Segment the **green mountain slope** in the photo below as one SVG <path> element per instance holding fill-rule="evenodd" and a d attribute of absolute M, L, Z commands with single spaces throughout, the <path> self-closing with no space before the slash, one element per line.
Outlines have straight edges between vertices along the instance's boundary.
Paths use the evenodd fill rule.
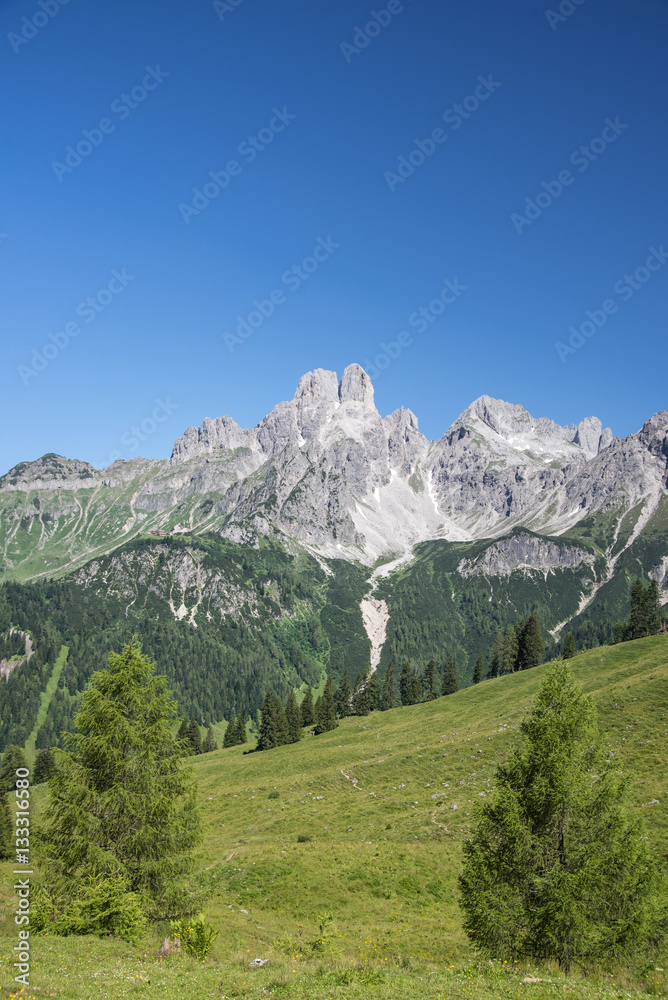
<path fill-rule="evenodd" d="M 0 687 L 0 743 L 24 743 L 35 725 L 41 700 L 62 642 L 69 647 L 69 655 L 36 740 L 37 748 L 59 743 L 61 730 L 71 728 L 73 711 L 94 670 L 103 668 L 107 654 L 136 634 L 145 649 L 165 673 L 183 714 L 207 725 L 243 712 L 250 717 L 260 709 L 268 685 L 284 700 L 289 689 L 318 685 L 327 670 L 337 677 L 344 668 L 363 671 L 369 661 L 369 645 L 358 604 L 366 588 L 363 570 L 339 560 L 325 569 L 296 545 L 291 553 L 264 538 L 255 549 L 211 536 L 192 538 L 184 537 L 136 540 L 65 578 L 29 584 L 5 584 L 0 590 L 0 634 L 12 624 L 40 635 L 50 628 L 60 638 L 49 645 L 50 664 L 36 673 L 36 658 L 15 669 Z"/>
<path fill-rule="evenodd" d="M 135 951 L 90 939 L 82 956 L 78 942 L 37 940 L 39 979 L 71 998 L 88 997 L 92 972 L 103 973 L 109 997 L 122 997 L 130 974 L 147 1000 L 170 993 L 197 996 L 281 996 L 319 1000 L 337 997 L 498 999 L 561 994 L 582 998 L 666 995 L 665 954 L 627 974 L 605 968 L 590 979 L 563 980 L 556 970 L 478 964 L 462 929 L 456 884 L 462 848 L 477 806 L 492 789 L 495 766 L 503 761 L 543 676 L 545 666 L 478 685 L 427 704 L 347 720 L 330 733 L 261 754 L 244 754 L 241 747 L 209 754 L 195 761 L 205 833 L 199 876 L 192 888 L 220 934 L 205 965 L 179 960 L 157 967 L 143 953 L 159 945 L 160 928 Z M 668 856 L 668 635 L 582 653 L 571 661 L 574 674 L 594 699 L 611 748 L 631 774 L 630 793 L 633 811 L 645 817 L 653 853 Z M 270 959 L 265 969 L 250 972 L 246 964 L 254 957 Z M 527 974 L 548 981 L 528 987 L 520 982 Z"/>

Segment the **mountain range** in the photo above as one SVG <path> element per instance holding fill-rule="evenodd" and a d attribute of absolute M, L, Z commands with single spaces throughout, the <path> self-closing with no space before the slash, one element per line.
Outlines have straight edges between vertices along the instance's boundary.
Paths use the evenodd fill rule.
<path fill-rule="evenodd" d="M 609 641 L 614 621 L 627 615 L 629 589 L 636 576 L 657 579 L 665 602 L 668 589 L 668 412 L 653 414 L 638 432 L 619 440 L 593 416 L 566 427 L 531 415 L 521 406 L 482 396 L 468 407 L 438 441 L 429 441 L 419 430 L 417 416 L 403 407 L 384 417 L 376 410 L 371 379 L 354 363 L 341 376 L 319 368 L 300 377 L 293 399 L 279 403 L 255 428 L 241 428 L 228 414 L 185 429 L 168 458 L 119 460 L 104 469 L 53 454 L 15 466 L 0 479 L 0 619 L 34 633 L 36 623 L 58 630 L 64 642 L 90 644 L 71 655 L 60 682 L 61 702 L 79 697 L 98 655 L 135 631 L 158 660 L 165 650 L 187 652 L 187 665 L 164 667 L 184 711 L 215 722 L 235 711 L 255 711 L 269 682 L 279 692 L 344 671 L 385 670 L 389 660 L 455 657 L 461 682 L 469 682 L 476 656 L 487 653 L 498 633 L 536 609 L 550 650 L 556 649 L 568 630 L 592 645 Z"/>
<path fill-rule="evenodd" d="M 26 580 L 67 571 L 152 529 L 175 534 L 213 532 L 243 544 L 255 544 L 259 535 L 297 541 L 318 557 L 352 560 L 367 565 L 410 558 L 415 544 L 433 539 L 462 542 L 501 537 L 520 527 L 545 535 L 562 536 L 593 517 L 613 531 L 605 553 L 609 571 L 665 502 L 668 483 L 668 412 L 657 413 L 636 433 L 619 440 L 593 416 L 565 428 L 546 418 L 535 419 L 520 406 L 482 396 L 466 409 L 438 441 L 430 441 L 419 431 L 417 416 L 403 407 L 383 418 L 375 407 L 372 381 L 358 364 L 346 368 L 340 381 L 334 372 L 318 369 L 301 377 L 292 401 L 279 403 L 255 428 L 241 428 L 229 415 L 203 421 L 199 428 L 189 427 L 175 443 L 170 459 L 117 461 L 104 470 L 52 454 L 18 465 L 0 479 L 3 577 Z"/>

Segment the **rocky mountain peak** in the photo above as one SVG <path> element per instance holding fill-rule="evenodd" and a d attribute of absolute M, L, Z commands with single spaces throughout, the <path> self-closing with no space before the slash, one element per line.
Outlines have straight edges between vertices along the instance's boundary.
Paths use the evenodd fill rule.
<path fill-rule="evenodd" d="M 320 399 L 331 402 L 339 403 L 339 385 L 336 372 L 319 368 L 307 373 L 300 378 L 293 400 L 298 401 L 313 399 Z"/>
<path fill-rule="evenodd" d="M 577 426 L 573 439 L 573 443 L 581 447 L 587 458 L 592 458 L 611 443 L 613 436 L 610 428 L 603 429 L 599 418 L 591 416 L 583 419 Z"/>
<path fill-rule="evenodd" d="M 364 403 L 370 406 L 374 406 L 374 389 L 370 378 L 360 365 L 355 363 L 346 367 L 338 389 L 339 399 L 342 403 L 352 401 Z"/>
<path fill-rule="evenodd" d="M 0 478 L 0 489 L 13 489 L 24 490 L 30 487 L 37 489 L 80 488 L 92 487 L 99 476 L 98 471 L 89 463 L 78 460 L 69 459 L 53 453 L 49 453 L 34 461 L 20 463 Z"/>

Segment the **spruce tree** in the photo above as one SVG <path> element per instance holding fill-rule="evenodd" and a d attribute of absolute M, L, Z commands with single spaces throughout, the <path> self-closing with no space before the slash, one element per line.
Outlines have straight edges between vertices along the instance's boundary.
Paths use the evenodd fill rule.
<path fill-rule="evenodd" d="M 430 659 L 426 666 L 423 681 L 423 686 L 426 697 L 428 701 L 438 698 L 438 676 L 434 659 Z"/>
<path fill-rule="evenodd" d="M 443 695 L 449 695 L 459 691 L 459 683 L 455 663 L 453 656 L 450 656 L 447 661 L 444 675 L 442 691 Z"/>
<path fill-rule="evenodd" d="M 0 859 L 4 860 L 15 857 L 15 839 L 17 835 L 15 831 L 15 821 L 8 799 L 8 793 L 0 786 Z"/>
<path fill-rule="evenodd" d="M 177 734 L 177 740 L 187 740 L 188 736 L 188 724 L 185 718 L 182 718 Z"/>
<path fill-rule="evenodd" d="M 223 748 L 228 748 L 237 745 L 237 720 L 233 718 L 229 720 L 223 738 Z"/>
<path fill-rule="evenodd" d="M 256 749 L 260 751 L 269 750 L 282 744 L 284 737 L 284 732 L 281 723 L 281 719 L 276 710 L 277 699 L 275 699 L 271 689 L 267 689 L 262 709 L 259 735 Z"/>
<path fill-rule="evenodd" d="M 380 700 L 380 685 L 377 670 L 374 670 L 368 678 L 365 685 L 365 693 L 367 705 L 369 711 L 375 711 L 379 708 Z"/>
<path fill-rule="evenodd" d="M 278 736 L 278 745 L 284 745 L 289 742 L 288 733 L 288 728 L 285 710 L 282 703 L 278 697 L 274 695 L 274 713 L 276 728 Z"/>
<path fill-rule="evenodd" d="M 41 871 L 53 902 L 66 908 L 82 883 L 112 877 L 138 895 L 149 916 L 165 917 L 177 915 L 190 905 L 183 881 L 192 868 L 190 852 L 200 835 L 192 770 L 182 763 L 188 752 L 170 733 L 177 705 L 166 687 L 166 678 L 155 674 L 155 667 L 133 640 L 119 654 L 111 653 L 106 670 L 95 673 L 75 718 L 76 734 L 64 734 L 68 750 L 57 752 L 57 769 L 49 781 L 49 801 L 40 835 Z"/>
<path fill-rule="evenodd" d="M 355 681 L 352 699 L 352 711 L 355 716 L 366 716 L 369 712 L 368 698 L 366 692 L 366 686 L 367 674 L 363 677 L 358 673 Z"/>
<path fill-rule="evenodd" d="M 56 769 L 56 761 L 52 749 L 48 748 L 38 751 L 36 756 L 33 770 L 31 776 L 31 782 L 35 785 L 48 781 Z"/>
<path fill-rule="evenodd" d="M 244 745 L 247 741 L 246 719 L 244 714 L 240 713 L 236 718 L 235 731 L 235 745 Z"/>
<path fill-rule="evenodd" d="M 27 762 L 23 749 L 11 743 L 5 748 L 0 766 L 0 789 L 10 790 L 13 791 L 16 787 L 16 769 L 27 769 Z"/>
<path fill-rule="evenodd" d="M 502 632 L 499 632 L 491 650 L 490 657 L 490 667 L 488 677 L 493 678 L 497 677 L 502 673 L 504 636 Z"/>
<path fill-rule="evenodd" d="M 212 729 L 209 727 L 206 732 L 206 735 L 202 745 L 202 753 L 209 753 L 217 749 L 217 743 L 216 743 Z"/>
<path fill-rule="evenodd" d="M 566 639 L 562 653 L 563 659 L 569 659 L 573 657 L 577 650 L 575 638 L 572 633 L 569 633 Z"/>
<path fill-rule="evenodd" d="M 294 690 L 291 689 L 287 697 L 285 712 L 288 736 L 288 742 L 295 743 L 299 741 L 302 737 L 302 723 L 300 710 L 296 698 Z"/>
<path fill-rule="evenodd" d="M 473 679 L 473 683 L 476 684 L 480 683 L 485 677 L 485 660 L 484 655 L 482 652 L 478 658 L 475 665 Z"/>
<path fill-rule="evenodd" d="M 390 660 L 387 666 L 383 682 L 381 700 L 381 709 L 385 711 L 395 707 L 395 675 L 393 662 Z"/>
<path fill-rule="evenodd" d="M 476 945 L 495 957 L 526 956 L 541 960 L 556 959 L 567 972 L 572 964 L 610 955 L 620 956 L 648 937 L 656 876 L 639 822 L 630 820 L 624 808 L 625 781 L 620 777 L 618 765 L 598 731 L 593 703 L 574 681 L 566 662 L 559 660 L 547 671 L 530 715 L 520 726 L 520 739 L 506 763 L 496 769 L 497 789 L 484 805 L 463 848 L 465 863 L 459 881 L 466 931 Z"/>
<path fill-rule="evenodd" d="M 646 634 L 653 635 L 657 634 L 663 629 L 663 620 L 659 586 L 656 580 L 652 579 L 645 593 L 644 604 L 645 602 L 645 610 Z"/>
<path fill-rule="evenodd" d="M 336 697 L 336 701 L 338 714 L 341 718 L 345 718 L 351 714 L 351 691 L 348 670 L 346 669 L 342 675 Z"/>
<path fill-rule="evenodd" d="M 202 741 L 200 728 L 195 719 L 191 718 L 188 729 L 186 738 L 191 748 L 191 754 L 198 755 L 202 753 Z"/>
<path fill-rule="evenodd" d="M 308 727 L 314 725 L 314 716 L 313 693 L 312 688 L 308 687 L 300 706 L 303 727 Z"/>
<path fill-rule="evenodd" d="M 636 578 L 631 591 L 631 608 L 627 631 L 627 639 L 633 639 L 644 637 L 647 633 L 647 606 L 645 589 L 640 579 Z"/>
<path fill-rule="evenodd" d="M 401 702 L 403 706 L 417 704 L 421 697 L 422 693 L 422 680 L 419 674 L 409 662 L 405 660 L 400 677 L 399 683 Z"/>
<path fill-rule="evenodd" d="M 545 655 L 545 643 L 542 636 L 539 618 L 534 610 L 523 623 L 521 630 L 518 634 L 518 647 L 517 664 L 519 669 L 530 669 L 542 663 Z"/>
<path fill-rule="evenodd" d="M 315 729 L 316 735 L 329 731 L 337 727 L 338 723 L 336 715 L 336 709 L 333 691 L 332 679 L 328 676 L 320 703 Z"/>
<path fill-rule="evenodd" d="M 515 671 L 517 665 L 518 647 L 517 635 L 513 626 L 510 626 L 505 633 L 503 644 L 502 659 L 502 665 L 501 670 L 504 675 Z"/>

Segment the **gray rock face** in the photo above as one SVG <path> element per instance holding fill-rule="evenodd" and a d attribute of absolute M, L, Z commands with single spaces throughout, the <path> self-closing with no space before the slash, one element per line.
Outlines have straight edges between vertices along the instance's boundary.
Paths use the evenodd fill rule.
<path fill-rule="evenodd" d="M 490 546 L 475 560 L 463 559 L 458 566 L 458 570 L 463 577 L 480 576 L 507 576 L 519 568 L 536 570 L 546 573 L 556 569 L 577 568 L 583 565 L 593 566 L 594 558 L 590 552 L 576 545 L 564 546 L 550 540 L 523 533 L 502 539 Z"/>
<path fill-rule="evenodd" d="M 636 507 L 630 545 L 665 499 L 668 486 L 668 413 L 657 413 L 636 433 L 618 441 L 594 416 L 568 427 L 531 415 L 522 407 L 483 395 L 461 414 L 439 441 L 429 442 L 420 432 L 416 415 L 403 407 L 382 419 L 375 406 L 372 382 L 359 364 L 347 366 L 340 381 L 335 372 L 318 369 L 301 377 L 292 400 L 281 402 L 253 428 L 241 428 L 229 415 L 203 421 L 199 428 L 189 427 L 175 443 L 170 460 L 117 462 L 101 473 L 85 463 L 48 455 L 34 463 L 22 463 L 0 480 L 0 539 L 5 538 L 5 553 L 22 551 L 13 539 L 20 525 L 25 526 L 24 552 L 39 541 L 49 567 L 112 549 L 150 527 L 175 531 L 217 531 L 244 544 L 257 544 L 258 535 L 274 534 L 298 540 L 317 554 L 373 562 L 380 557 L 408 557 L 417 542 L 438 538 L 460 541 L 507 536 L 516 528 L 557 536 L 588 516 L 602 512 L 617 525 L 629 510 Z M 574 568 L 589 562 L 581 550 L 536 541 L 528 534 L 516 534 L 488 552 L 486 565 L 466 564 L 465 572 L 507 572 L 512 565 L 548 569 L 572 557 Z M 95 505 L 94 516 L 81 516 L 87 504 Z M 11 555 L 5 557 L 10 572 L 16 570 Z M 665 566 L 656 569 L 663 581 Z"/>
<path fill-rule="evenodd" d="M 365 371 L 357 364 L 352 364 L 345 368 L 339 388 L 339 398 L 342 403 L 349 402 L 359 402 L 374 406 L 374 391 L 371 380 Z"/>

